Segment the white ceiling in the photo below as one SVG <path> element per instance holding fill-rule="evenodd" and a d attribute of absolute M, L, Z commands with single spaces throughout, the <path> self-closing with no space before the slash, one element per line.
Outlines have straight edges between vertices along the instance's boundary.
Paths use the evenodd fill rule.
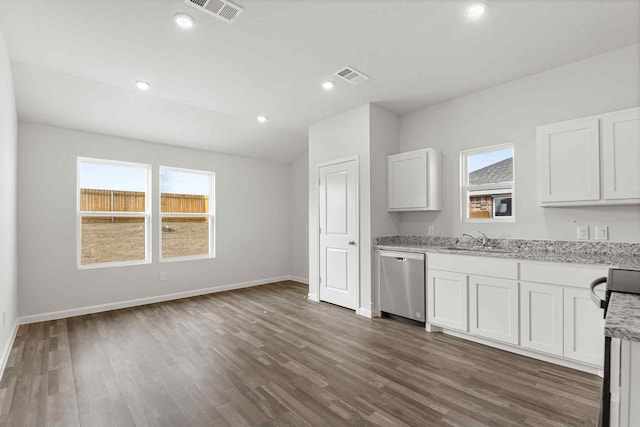
<path fill-rule="evenodd" d="M 246 9 L 233 25 L 217 20 L 177 0 L 0 0 L 0 22 L 13 62 L 19 117 L 24 120 L 263 159 L 290 161 L 306 151 L 308 124 L 371 101 L 400 114 L 640 41 L 640 0 L 488 0 L 488 12 L 481 22 L 468 23 L 463 16 L 468 2 L 451 0 L 236 0 Z M 333 92 L 325 93 L 319 84 L 342 66 L 350 65 L 371 77 L 359 87 L 338 82 Z M 186 12 L 197 20 L 193 31 L 179 30 L 171 20 L 175 12 Z M 136 78 L 151 82 L 151 91 L 141 93 L 132 86 Z M 257 114 L 266 114 L 271 120 L 263 126 L 255 122 Z"/>

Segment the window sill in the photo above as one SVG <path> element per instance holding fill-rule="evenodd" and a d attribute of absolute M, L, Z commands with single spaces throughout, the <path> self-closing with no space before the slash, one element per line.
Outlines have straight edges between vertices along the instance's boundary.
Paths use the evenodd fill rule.
<path fill-rule="evenodd" d="M 467 223 L 514 223 L 516 222 L 515 217 L 511 217 L 497 218 L 493 217 L 495 218 L 464 218 L 463 217 L 462 222 Z"/>
<path fill-rule="evenodd" d="M 160 258 L 159 261 L 161 263 L 174 262 L 185 261 L 200 260 L 211 259 L 215 259 L 215 255 L 199 255 L 195 256 L 186 256 L 180 257 Z"/>
<path fill-rule="evenodd" d="M 137 261 L 110 262 L 102 263 L 90 264 L 78 265 L 77 268 L 79 270 L 85 270 L 105 268 L 118 267 L 132 266 L 139 265 L 151 264 L 151 260 L 141 260 Z"/>

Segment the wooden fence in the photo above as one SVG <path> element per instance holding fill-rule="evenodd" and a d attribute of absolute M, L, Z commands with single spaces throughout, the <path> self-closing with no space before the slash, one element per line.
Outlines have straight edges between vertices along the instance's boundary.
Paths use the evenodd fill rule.
<path fill-rule="evenodd" d="M 145 212 L 145 192 L 89 189 L 82 188 L 80 192 L 80 210 L 94 212 Z M 209 209 L 209 196 L 183 194 L 163 193 L 161 197 L 161 213 L 207 213 Z M 127 222 L 142 222 L 144 218 L 134 217 L 84 217 L 82 223 Z M 163 218 L 163 222 L 207 222 L 209 218 Z"/>

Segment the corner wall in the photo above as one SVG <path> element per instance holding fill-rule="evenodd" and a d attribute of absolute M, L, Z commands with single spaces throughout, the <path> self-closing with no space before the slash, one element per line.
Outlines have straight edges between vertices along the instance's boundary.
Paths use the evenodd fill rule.
<path fill-rule="evenodd" d="M 0 29 L 0 379 L 7 360 L 17 325 L 17 263 L 16 188 L 17 160 L 16 156 L 17 132 L 17 119 L 12 77 L 9 58 L 2 34 Z"/>
<path fill-rule="evenodd" d="M 537 206 L 537 183 L 535 134 L 536 126 L 639 106 L 640 101 L 640 44 L 636 44 L 462 97 L 402 116 L 400 130 L 400 153 L 431 146 L 443 152 L 443 212 L 416 212 L 402 213 L 400 217 L 400 234 L 427 235 L 427 225 L 434 223 L 436 235 L 456 237 L 463 233 L 476 234 L 479 229 L 491 237 L 502 238 L 552 239 L 576 240 L 576 225 L 609 226 L 610 241 L 627 242 L 640 242 L 640 206 L 542 208 Z M 461 150 L 507 143 L 515 144 L 515 189 L 516 223 L 460 223 L 460 188 L 459 155 Z"/>
<path fill-rule="evenodd" d="M 308 284 L 309 274 L 309 237 L 308 233 L 309 219 L 309 200 L 308 196 L 309 186 L 309 155 L 306 153 L 289 164 L 289 212 L 290 220 L 289 224 L 290 240 L 290 263 L 289 272 L 293 279 Z"/>
<path fill-rule="evenodd" d="M 18 154 L 19 305 L 19 316 L 32 316 L 29 320 L 35 321 L 50 313 L 65 317 L 87 307 L 96 307 L 96 311 L 113 308 L 122 302 L 133 301 L 151 302 L 164 295 L 178 294 L 182 296 L 224 289 L 240 285 L 250 285 L 285 279 L 289 276 L 289 167 L 285 164 L 256 160 L 66 129 L 20 122 Z M 119 160 L 152 164 L 152 264 L 77 270 L 76 265 L 76 160 L 78 156 Z M 216 258 L 212 259 L 158 263 L 159 165 L 215 171 L 216 178 Z M 159 272 L 166 272 L 166 281 L 159 281 Z"/>

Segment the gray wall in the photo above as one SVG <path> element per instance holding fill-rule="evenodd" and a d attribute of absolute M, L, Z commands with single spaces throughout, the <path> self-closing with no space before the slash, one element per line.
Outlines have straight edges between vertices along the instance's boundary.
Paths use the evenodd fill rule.
<path fill-rule="evenodd" d="M 306 153 L 289 164 L 289 221 L 290 243 L 290 265 L 289 272 L 294 278 L 308 283 L 309 261 L 309 242 L 308 235 L 309 213 L 308 194 L 309 188 L 308 184 L 309 180 L 308 153 Z"/>
<path fill-rule="evenodd" d="M 283 277 L 289 275 L 289 216 L 288 211 L 289 167 L 285 164 L 254 160 L 212 153 L 21 122 L 19 126 L 18 170 L 19 250 L 19 314 L 25 316 L 112 303 L 240 283 Z M 153 164 L 152 224 L 158 224 L 158 165 L 216 171 L 216 259 L 158 263 L 159 227 L 152 227 L 153 264 L 146 265 L 80 270 L 76 270 L 76 156 L 82 156 Z M 159 281 L 160 271 L 166 272 L 166 281 Z"/>
<path fill-rule="evenodd" d="M 17 120 L 12 78 L 9 60 L 3 37 L 0 30 L 0 375 L 11 345 L 10 339 L 17 320 L 17 262 L 16 207 L 16 166 Z"/>
<path fill-rule="evenodd" d="M 624 242 L 640 242 L 640 206 L 565 208 L 541 208 L 537 206 L 535 127 L 540 125 L 623 109 L 640 105 L 640 45 L 637 44 L 459 98 L 406 115 L 400 119 L 400 152 L 433 146 L 443 152 L 443 208 L 441 213 L 400 213 L 400 233 L 426 235 L 428 225 L 434 223 L 436 235 L 459 236 L 463 233 L 475 234 L 479 229 L 493 237 L 547 239 L 576 239 L 576 225 L 606 225 L 610 227 L 610 240 Z M 498 144 L 509 142 L 515 145 L 515 173 L 516 223 L 477 224 L 460 223 L 459 154 L 461 150 Z"/>

